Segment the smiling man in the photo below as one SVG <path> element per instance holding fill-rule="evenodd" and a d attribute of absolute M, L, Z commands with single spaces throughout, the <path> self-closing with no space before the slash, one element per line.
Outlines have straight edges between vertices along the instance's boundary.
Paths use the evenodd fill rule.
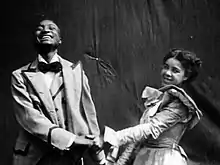
<path fill-rule="evenodd" d="M 50 165 L 61 164 L 63 165 L 72 164 L 70 165 L 83 163 L 82 158 L 85 152 L 89 153 L 96 164 L 105 164 L 104 153 L 100 148 L 94 147 L 92 137 L 99 136 L 100 132 L 97 120 L 95 107 L 90 93 L 90 89 L 87 78 L 82 68 L 81 63 L 74 64 L 64 59 L 58 55 L 58 48 L 61 43 L 60 30 L 58 26 L 51 20 L 42 20 L 37 27 L 35 31 L 35 44 L 37 55 L 36 59 L 32 62 L 16 70 L 12 73 L 11 88 L 14 106 L 15 116 L 21 127 L 14 149 L 13 165 L 28 165 L 45 164 Z"/>

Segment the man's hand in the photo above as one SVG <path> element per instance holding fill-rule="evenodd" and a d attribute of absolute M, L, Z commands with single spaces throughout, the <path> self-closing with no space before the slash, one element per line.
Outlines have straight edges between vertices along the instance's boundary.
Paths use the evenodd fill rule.
<path fill-rule="evenodd" d="M 102 150 L 104 144 L 104 140 L 103 136 L 99 135 L 101 136 L 96 136 L 93 140 L 93 142 L 92 149 L 97 152 L 101 150 Z"/>
<path fill-rule="evenodd" d="M 89 139 L 84 136 L 76 136 L 74 143 L 74 145 L 81 145 L 91 147 L 93 144 L 94 143 L 93 140 Z"/>

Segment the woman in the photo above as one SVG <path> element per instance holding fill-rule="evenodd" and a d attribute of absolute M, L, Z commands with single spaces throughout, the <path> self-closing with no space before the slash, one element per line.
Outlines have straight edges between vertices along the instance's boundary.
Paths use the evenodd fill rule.
<path fill-rule="evenodd" d="M 140 149 L 135 151 L 136 155 L 133 164 L 136 165 L 187 165 L 187 157 L 183 149 L 178 145 L 181 138 L 185 131 L 185 130 L 193 128 L 198 122 L 202 114 L 192 99 L 182 88 L 182 86 L 193 81 L 197 77 L 199 69 L 201 65 L 201 60 L 193 53 L 189 51 L 181 49 L 171 49 L 169 53 L 165 55 L 161 72 L 161 83 L 162 87 L 158 90 L 147 86 L 142 93 L 142 97 L 144 101 L 145 110 L 140 120 L 140 124 L 136 126 L 128 128 L 115 132 L 111 129 L 107 127 L 104 137 L 104 141 L 108 142 L 112 145 L 110 154 L 108 155 L 108 159 L 112 160 L 116 157 L 115 150 L 117 154 L 117 148 L 122 145 L 129 144 L 128 146 L 119 158 L 116 164 L 126 164 L 135 148 L 139 148 Z"/>

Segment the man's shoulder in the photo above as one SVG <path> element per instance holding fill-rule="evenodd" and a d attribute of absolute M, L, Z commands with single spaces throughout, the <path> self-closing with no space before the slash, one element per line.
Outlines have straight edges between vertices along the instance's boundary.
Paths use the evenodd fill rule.
<path fill-rule="evenodd" d="M 72 68 L 73 70 L 76 66 L 80 66 L 82 69 L 82 62 L 80 60 L 76 62 L 73 62 L 62 57 L 60 57 L 61 61 L 61 62 L 64 66 L 68 66 Z"/>
<path fill-rule="evenodd" d="M 60 55 L 58 55 L 59 58 L 61 63 L 63 64 L 61 65 L 67 66 L 71 66 L 75 64 L 71 61 L 65 58 L 60 56 Z"/>
<path fill-rule="evenodd" d="M 21 67 L 12 71 L 12 74 L 16 74 L 21 73 L 29 69 L 29 67 L 31 64 L 32 63 L 27 63 L 29 64 L 24 65 Z"/>

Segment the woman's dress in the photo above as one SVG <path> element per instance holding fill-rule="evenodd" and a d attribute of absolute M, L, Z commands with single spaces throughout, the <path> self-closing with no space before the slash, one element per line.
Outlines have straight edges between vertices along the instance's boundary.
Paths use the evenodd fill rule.
<path fill-rule="evenodd" d="M 114 146 L 119 146 L 123 145 L 128 144 L 128 146 L 119 158 L 116 164 L 126 164 L 126 161 L 130 159 L 131 154 L 135 148 L 139 148 L 136 152 L 135 150 L 136 155 L 133 164 L 136 165 L 187 165 L 187 155 L 179 144 L 181 138 L 185 131 L 185 130 L 190 129 L 195 126 L 198 122 L 202 114 L 194 102 L 188 94 L 182 89 L 173 85 L 169 85 L 159 90 L 150 87 L 146 87 L 142 93 L 142 97 L 144 100 L 145 110 L 140 120 L 140 124 L 136 126 L 124 129 L 116 132 L 117 139 L 117 143 L 119 143 Z"/>

